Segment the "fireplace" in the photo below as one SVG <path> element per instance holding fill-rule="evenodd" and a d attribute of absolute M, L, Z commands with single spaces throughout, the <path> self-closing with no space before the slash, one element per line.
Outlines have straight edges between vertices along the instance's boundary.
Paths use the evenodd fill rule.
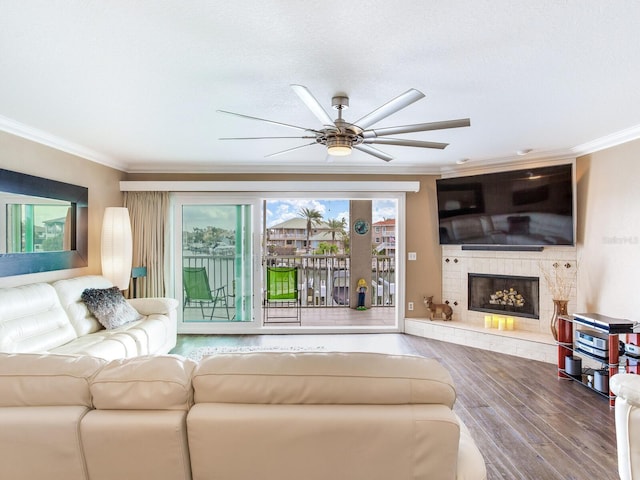
<path fill-rule="evenodd" d="M 530 318 L 539 319 L 539 277 L 532 277 L 500 275 L 468 273 L 468 309 L 474 311 L 503 314 Z"/>

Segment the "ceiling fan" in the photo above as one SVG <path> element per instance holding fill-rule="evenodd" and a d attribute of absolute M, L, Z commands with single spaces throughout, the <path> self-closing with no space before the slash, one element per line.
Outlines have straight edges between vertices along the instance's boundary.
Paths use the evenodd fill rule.
<path fill-rule="evenodd" d="M 349 105 L 349 98 L 345 96 L 336 96 L 332 98 L 332 107 L 338 111 L 338 118 L 334 121 L 305 86 L 295 84 L 290 86 L 316 117 L 320 120 L 322 127 L 318 129 L 302 127 L 279 122 L 222 110 L 216 110 L 222 113 L 282 126 L 303 131 L 306 135 L 294 137 L 245 137 L 219 138 L 224 140 L 295 139 L 308 139 L 312 142 L 265 156 L 272 157 L 309 146 L 319 144 L 327 147 L 327 153 L 332 156 L 347 156 L 355 149 L 366 153 L 386 161 L 390 161 L 394 158 L 371 145 L 391 145 L 438 149 L 443 149 L 449 144 L 445 143 L 412 140 L 408 139 L 388 138 L 388 135 L 400 134 L 470 126 L 470 118 L 462 119 L 371 129 L 369 127 L 424 97 L 423 93 L 415 89 L 411 89 L 391 100 L 353 123 L 348 122 L 342 118 L 342 113 Z"/>

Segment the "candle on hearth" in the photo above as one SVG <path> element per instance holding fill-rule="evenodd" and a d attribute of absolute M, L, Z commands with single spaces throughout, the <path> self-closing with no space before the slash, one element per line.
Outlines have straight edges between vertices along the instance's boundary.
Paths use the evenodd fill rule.
<path fill-rule="evenodd" d="M 506 326 L 506 318 L 501 316 L 498 320 L 499 321 L 498 326 L 498 330 L 505 330 Z"/>
<path fill-rule="evenodd" d="M 499 316 L 497 315 L 493 315 L 492 318 L 492 328 L 496 328 L 496 330 L 499 326 Z"/>
<path fill-rule="evenodd" d="M 506 322 L 506 329 L 509 330 L 514 330 L 514 318 L 512 317 L 507 317 Z"/>
<path fill-rule="evenodd" d="M 490 329 L 492 326 L 492 316 L 490 315 L 485 315 L 484 318 L 484 328 Z"/>

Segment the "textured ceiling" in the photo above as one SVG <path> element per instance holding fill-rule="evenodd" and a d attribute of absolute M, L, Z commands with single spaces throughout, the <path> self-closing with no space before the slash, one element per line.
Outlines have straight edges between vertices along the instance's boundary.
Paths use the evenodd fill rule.
<path fill-rule="evenodd" d="M 517 159 L 516 150 L 533 149 L 527 158 L 574 155 L 606 142 L 637 137 L 640 131 L 640 49 L 638 45 L 640 3 L 635 0 L 474 0 L 326 1 L 320 2 L 273 0 L 222 1 L 135 0 L 1 0 L 0 5 L 0 129 L 37 139 L 132 172 L 300 171 L 435 172 L 450 168 L 463 158 L 471 165 Z M 394 146 L 378 147 L 396 158 L 388 164 L 358 151 L 327 164 L 324 147 L 316 145 L 267 159 L 265 155 L 306 143 L 296 140 L 222 141 L 218 137 L 292 135 L 290 129 L 216 113 L 221 109 L 317 129 L 319 122 L 290 88 L 291 83 L 306 85 L 332 116 L 331 96 L 348 94 L 351 105 L 344 116 L 353 122 L 411 87 L 423 91 L 426 97 L 375 125 L 383 127 L 470 117 L 472 127 L 401 135 L 405 138 L 451 143 L 444 151 Z"/>

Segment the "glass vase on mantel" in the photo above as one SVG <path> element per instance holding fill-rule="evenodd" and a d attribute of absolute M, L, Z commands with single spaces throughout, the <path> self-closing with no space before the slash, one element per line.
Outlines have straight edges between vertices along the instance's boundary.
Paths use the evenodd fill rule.
<path fill-rule="evenodd" d="M 566 315 L 568 314 L 567 310 L 568 300 L 558 300 L 554 299 L 554 311 L 551 320 L 550 325 L 550 329 L 555 341 L 559 340 L 558 339 L 558 332 L 557 328 L 558 318 L 559 315 Z"/>

